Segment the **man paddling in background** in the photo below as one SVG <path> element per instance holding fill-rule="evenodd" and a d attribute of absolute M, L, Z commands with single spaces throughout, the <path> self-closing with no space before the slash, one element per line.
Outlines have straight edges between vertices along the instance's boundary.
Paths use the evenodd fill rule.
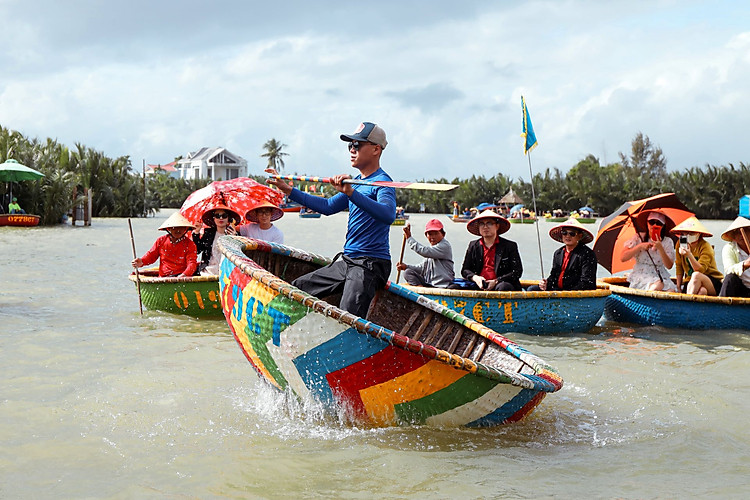
<path fill-rule="evenodd" d="M 325 297 L 342 292 L 340 308 L 365 319 L 371 301 L 377 290 L 385 285 L 391 272 L 390 247 L 389 236 L 391 223 L 395 220 L 396 206 L 395 189 L 390 187 L 348 184 L 343 181 L 353 178 L 348 174 L 339 174 L 332 178 L 331 184 L 339 193 L 328 199 L 311 195 L 290 186 L 282 179 L 269 179 L 268 183 L 276 186 L 290 199 L 324 215 L 330 215 L 349 209 L 345 248 L 327 266 L 297 278 L 291 284 L 316 297 Z M 363 122 L 353 134 L 343 134 L 339 137 L 347 143 L 351 165 L 361 173 L 354 178 L 372 181 L 392 181 L 391 177 L 380 167 L 380 157 L 387 144 L 385 131 L 374 123 Z M 278 175 L 274 169 L 270 168 L 265 171 L 273 175 Z"/>

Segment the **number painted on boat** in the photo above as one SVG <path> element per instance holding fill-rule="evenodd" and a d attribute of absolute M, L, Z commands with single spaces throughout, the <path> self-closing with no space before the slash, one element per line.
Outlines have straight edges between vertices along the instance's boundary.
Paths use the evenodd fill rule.
<path fill-rule="evenodd" d="M 200 291 L 194 290 L 195 300 L 194 306 L 197 306 L 199 309 L 204 310 L 208 307 L 215 309 L 218 309 L 220 305 L 217 292 L 212 290 L 208 292 L 206 297 Z M 182 310 L 186 310 L 190 308 L 192 304 L 188 298 L 188 295 L 181 291 L 175 291 L 173 298 L 175 305 Z"/>
<path fill-rule="evenodd" d="M 496 318 L 502 318 L 502 323 L 507 324 L 513 324 L 514 320 L 513 316 L 514 310 L 518 309 L 518 305 L 517 301 L 477 301 L 471 306 L 467 300 L 453 299 L 451 303 L 443 298 L 437 301 L 445 306 L 450 308 L 463 315 L 471 318 L 480 323 L 484 324 L 492 321 Z M 469 306 L 470 310 L 466 311 Z"/>

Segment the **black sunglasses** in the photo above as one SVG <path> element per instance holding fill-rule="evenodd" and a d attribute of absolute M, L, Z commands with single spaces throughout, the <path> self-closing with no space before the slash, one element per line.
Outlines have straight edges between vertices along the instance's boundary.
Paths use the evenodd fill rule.
<path fill-rule="evenodd" d="M 665 224 L 660 221 L 656 219 L 651 219 L 653 220 L 648 220 L 648 224 L 653 225 L 659 226 L 663 226 Z"/>
<path fill-rule="evenodd" d="M 350 151 L 355 150 L 353 151 L 358 151 L 363 145 L 368 144 L 370 143 L 366 141 L 358 142 L 360 141 L 352 141 L 347 144 L 347 149 Z"/>
<path fill-rule="evenodd" d="M 575 236 L 579 234 L 579 232 L 574 230 L 561 230 L 560 233 L 563 236 Z"/>
<path fill-rule="evenodd" d="M 213 218 L 220 219 L 224 219 L 229 217 L 229 214 L 227 213 L 221 212 L 223 213 L 215 213 L 213 214 Z"/>

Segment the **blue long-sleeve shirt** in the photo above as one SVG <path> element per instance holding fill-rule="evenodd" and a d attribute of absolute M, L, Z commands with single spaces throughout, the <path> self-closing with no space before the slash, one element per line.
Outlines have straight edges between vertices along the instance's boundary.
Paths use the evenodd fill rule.
<path fill-rule="evenodd" d="M 288 197 L 324 215 L 330 215 L 349 209 L 349 215 L 344 254 L 353 258 L 366 256 L 390 260 L 390 246 L 389 241 L 390 225 L 395 220 L 396 201 L 395 188 L 352 184 L 354 191 L 350 197 L 343 193 L 339 193 L 330 198 L 324 198 L 308 194 L 294 188 Z M 393 181 L 389 175 L 380 168 L 368 177 L 367 181 Z M 363 179 L 359 175 L 354 179 Z"/>

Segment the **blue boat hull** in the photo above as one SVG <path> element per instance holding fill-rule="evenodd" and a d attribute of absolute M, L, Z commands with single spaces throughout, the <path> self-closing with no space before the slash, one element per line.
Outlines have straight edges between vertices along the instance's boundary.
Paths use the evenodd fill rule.
<path fill-rule="evenodd" d="M 422 287 L 408 287 L 415 291 L 500 333 L 512 332 L 539 335 L 551 335 L 577 332 L 584 333 L 592 329 L 601 318 L 603 313 L 608 290 L 552 292 L 497 292 L 439 289 Z"/>
<path fill-rule="evenodd" d="M 619 285 L 609 285 L 611 295 L 605 300 L 604 317 L 608 320 L 618 322 L 660 326 L 668 328 L 695 330 L 712 330 L 731 329 L 750 330 L 750 299 L 695 296 L 668 292 L 652 292 L 627 288 L 618 280 Z"/>

